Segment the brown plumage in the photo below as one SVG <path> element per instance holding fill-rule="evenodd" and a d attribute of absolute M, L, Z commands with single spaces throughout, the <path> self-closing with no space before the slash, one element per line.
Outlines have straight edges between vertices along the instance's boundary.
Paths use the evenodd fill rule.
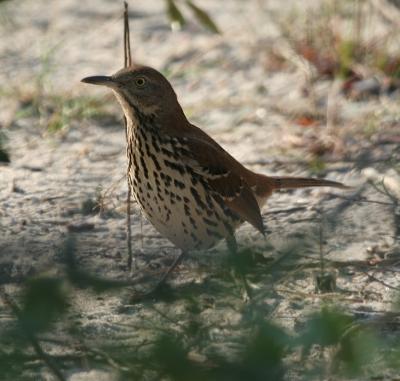
<path fill-rule="evenodd" d="M 149 67 L 134 65 L 109 77 L 101 76 L 84 78 L 82 82 L 108 86 L 113 90 L 125 114 L 127 124 L 129 179 L 132 192 L 146 216 L 159 232 L 183 250 L 206 249 L 211 247 L 223 238 L 232 239 L 237 226 L 246 220 L 264 234 L 264 227 L 260 209 L 273 192 L 280 189 L 324 186 L 344 188 L 343 184 L 332 181 L 310 178 L 270 177 L 252 172 L 236 160 L 206 133 L 188 121 L 168 80 L 159 72 Z"/>

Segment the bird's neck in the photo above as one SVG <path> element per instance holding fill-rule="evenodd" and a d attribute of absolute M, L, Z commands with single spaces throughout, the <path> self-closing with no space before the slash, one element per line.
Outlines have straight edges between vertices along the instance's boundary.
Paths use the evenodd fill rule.
<path fill-rule="evenodd" d="M 155 115 L 155 121 L 159 126 L 163 134 L 168 134 L 172 136 L 178 136 L 182 133 L 184 129 L 187 129 L 190 125 L 186 117 L 182 108 L 178 102 L 172 102 L 169 106 L 159 110 Z"/>

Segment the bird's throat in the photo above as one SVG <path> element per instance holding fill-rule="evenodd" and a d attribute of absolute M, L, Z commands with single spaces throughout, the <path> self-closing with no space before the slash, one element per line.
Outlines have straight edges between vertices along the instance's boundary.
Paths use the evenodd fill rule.
<path fill-rule="evenodd" d="M 127 120 L 128 121 L 132 121 L 136 120 L 136 115 L 134 110 L 132 107 L 125 98 L 125 97 L 118 92 L 114 90 L 113 91 L 122 109 Z"/>

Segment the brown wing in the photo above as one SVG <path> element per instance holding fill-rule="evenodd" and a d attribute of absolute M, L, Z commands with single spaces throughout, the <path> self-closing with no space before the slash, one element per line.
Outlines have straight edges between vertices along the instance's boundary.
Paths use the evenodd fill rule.
<path fill-rule="evenodd" d="M 201 175 L 205 179 L 212 189 L 220 195 L 226 205 L 235 212 L 242 218 L 250 223 L 263 234 L 265 230 L 259 206 L 252 190 L 241 172 L 241 168 L 246 171 L 246 169 L 225 151 L 214 141 L 211 143 L 196 136 L 186 136 L 182 138 L 184 143 L 188 148 L 188 154 L 187 162 L 197 174 Z"/>

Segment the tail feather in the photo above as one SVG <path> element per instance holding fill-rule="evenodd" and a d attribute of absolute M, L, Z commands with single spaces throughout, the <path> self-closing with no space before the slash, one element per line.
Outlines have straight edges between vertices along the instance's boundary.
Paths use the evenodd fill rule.
<path fill-rule="evenodd" d="M 290 189 L 310 187 L 324 187 L 322 186 L 341 188 L 348 188 L 347 186 L 341 183 L 329 180 L 320 179 L 312 178 L 290 177 L 271 177 L 273 182 L 273 186 L 274 190 L 283 189 Z"/>

